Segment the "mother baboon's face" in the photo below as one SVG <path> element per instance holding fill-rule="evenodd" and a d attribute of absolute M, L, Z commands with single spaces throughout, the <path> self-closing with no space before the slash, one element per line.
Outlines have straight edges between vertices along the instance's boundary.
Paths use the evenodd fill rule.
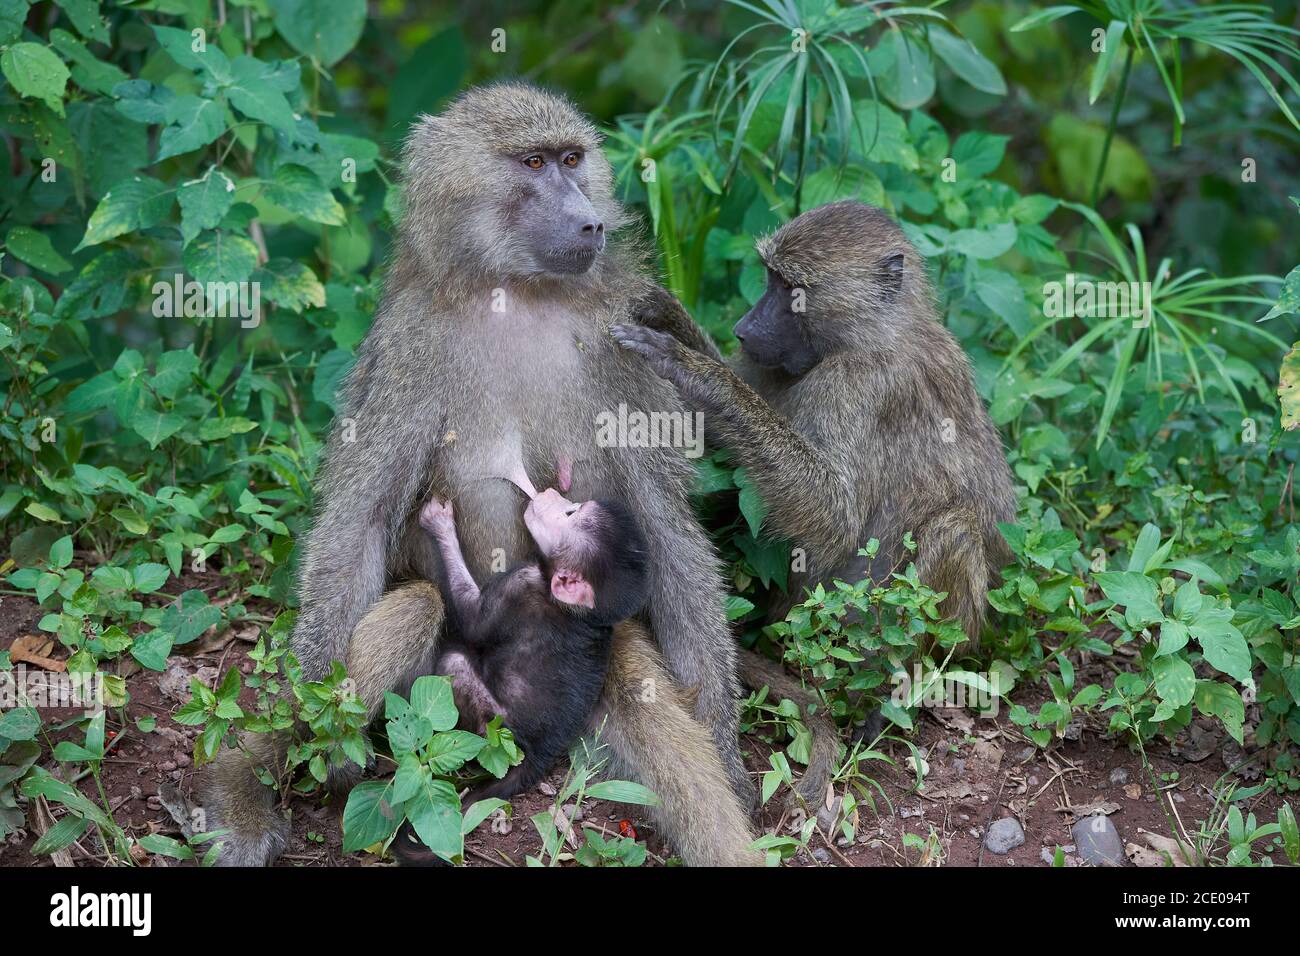
<path fill-rule="evenodd" d="M 605 224 L 589 198 L 587 155 L 579 146 L 527 150 L 502 157 L 502 170 L 507 185 L 503 217 L 506 228 L 514 233 L 520 251 L 532 261 L 519 264 L 523 272 L 577 275 L 587 272 L 605 247 Z"/>

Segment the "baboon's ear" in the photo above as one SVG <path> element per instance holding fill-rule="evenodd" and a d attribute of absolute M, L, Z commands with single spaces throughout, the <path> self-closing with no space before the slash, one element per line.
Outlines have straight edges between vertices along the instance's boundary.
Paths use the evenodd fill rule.
<path fill-rule="evenodd" d="M 899 252 L 885 257 L 879 261 L 879 283 L 884 299 L 890 301 L 897 297 L 901 290 L 904 272 L 905 261 L 903 253 Z"/>

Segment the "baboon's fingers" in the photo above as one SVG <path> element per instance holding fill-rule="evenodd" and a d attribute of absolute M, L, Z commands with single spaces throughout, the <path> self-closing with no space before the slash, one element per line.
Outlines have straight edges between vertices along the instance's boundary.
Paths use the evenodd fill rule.
<path fill-rule="evenodd" d="M 748 848 L 754 839 L 748 819 L 732 787 L 709 732 L 683 709 L 679 692 L 666 671 L 651 640 L 640 626 L 629 621 L 616 629 L 602 707 L 605 719 L 602 740 L 612 749 L 619 765 L 626 768 L 657 795 L 661 803 L 654 813 L 673 847 L 690 866 L 762 866 L 764 855 Z"/>

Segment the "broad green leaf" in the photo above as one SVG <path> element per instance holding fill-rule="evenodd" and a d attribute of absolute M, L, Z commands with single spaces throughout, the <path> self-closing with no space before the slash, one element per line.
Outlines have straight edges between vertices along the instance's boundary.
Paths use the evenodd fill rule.
<path fill-rule="evenodd" d="M 233 203 L 235 187 L 233 182 L 219 169 L 214 166 L 208 168 L 203 177 L 183 183 L 177 193 L 182 216 L 181 229 L 184 242 L 188 243 L 204 230 L 216 228 Z"/>
<path fill-rule="evenodd" d="M 318 59 L 325 67 L 332 66 L 344 57 L 360 39 L 366 16 L 366 0 L 269 0 L 276 29 L 293 48 L 305 56 Z"/>
<path fill-rule="evenodd" d="M 365 781 L 353 787 L 349 794 L 343 816 L 344 852 L 355 852 L 390 838 L 400 824 L 402 817 L 390 802 L 391 783 L 383 781 Z"/>
<path fill-rule="evenodd" d="M 1123 572 L 1104 572 L 1094 575 L 1107 598 L 1126 608 L 1125 619 L 1136 625 L 1160 622 L 1164 617 L 1155 583 L 1141 573 L 1127 571 Z"/>
<path fill-rule="evenodd" d="M 1195 695 L 1195 706 L 1201 713 L 1219 718 L 1239 745 L 1243 743 L 1244 704 L 1239 692 L 1231 686 L 1223 682 L 1203 680 L 1196 682 Z"/>
<path fill-rule="evenodd" d="M 248 56 L 240 56 L 233 63 L 233 84 L 226 91 L 232 106 L 248 117 L 265 122 L 275 129 L 291 137 L 296 136 L 296 119 L 279 84 L 280 67 L 260 61 Z"/>
<path fill-rule="evenodd" d="M 169 214 L 175 194 L 166 184 L 149 177 L 137 175 L 117 183 L 104 196 L 90 217 L 84 237 L 74 251 L 103 242 L 126 233 L 141 230 L 157 224 Z"/>
<path fill-rule="evenodd" d="M 26 226 L 14 226 L 5 237 L 5 250 L 16 258 L 42 271 L 55 275 L 59 275 L 71 269 L 72 265 L 55 250 L 48 236 Z"/>
<path fill-rule="evenodd" d="M 346 212 L 313 172 L 305 167 L 287 163 L 276 170 L 272 181 L 266 184 L 264 194 L 267 200 L 287 210 L 298 214 L 312 221 L 328 225 L 343 225 L 346 221 Z"/>
<path fill-rule="evenodd" d="M 454 787 L 446 780 L 429 780 L 421 789 L 419 793 L 404 804 L 403 810 L 421 840 L 438 855 L 450 860 L 463 854 L 463 841 L 460 799 Z"/>
<path fill-rule="evenodd" d="M 165 159 L 199 149 L 213 142 L 227 130 L 225 111 L 217 101 L 187 94 L 173 98 L 166 106 L 166 119 L 169 125 L 164 128 L 159 138 L 159 151 L 153 162 L 160 162 Z"/>
<path fill-rule="evenodd" d="M 427 675 L 416 679 L 410 693 L 410 702 L 412 710 L 419 716 L 428 720 L 435 731 L 448 731 L 456 726 L 458 716 L 453 697 L 450 680 L 445 677 L 433 675 Z"/>
<path fill-rule="evenodd" d="M 24 97 L 31 97 L 41 100 L 60 116 L 65 115 L 63 100 L 66 84 L 71 73 L 59 57 L 47 47 L 31 42 L 20 42 L 11 46 L 0 55 L 0 69 L 15 91 Z"/>
<path fill-rule="evenodd" d="M 939 27 L 929 27 L 928 33 L 934 53 L 960 78 L 977 89 L 995 95 L 1004 95 L 1007 91 L 1006 84 L 997 67 L 966 39 Z"/>
<path fill-rule="evenodd" d="M 1300 266 L 1293 268 L 1284 281 L 1283 286 L 1276 303 L 1259 321 L 1265 321 L 1281 315 L 1292 314 L 1300 312 Z"/>
<path fill-rule="evenodd" d="M 173 635 L 161 629 L 156 630 L 136 637 L 131 647 L 131 654 L 143 667 L 160 673 L 166 669 L 166 662 L 174 643 Z"/>
<path fill-rule="evenodd" d="M 186 271 L 198 282 L 224 285 L 228 283 L 240 283 L 249 279 L 257 264 L 258 251 L 256 245 L 246 236 L 219 230 L 214 230 L 203 233 L 186 246 L 182 258 Z"/>
<path fill-rule="evenodd" d="M 1191 666 L 1182 657 L 1174 656 L 1156 658 L 1151 664 L 1157 692 L 1163 701 L 1172 707 L 1180 707 L 1192 701 L 1196 686 L 1195 674 Z"/>
<path fill-rule="evenodd" d="M 259 282 L 262 296 L 279 306 L 300 314 L 306 308 L 323 308 L 326 304 L 326 290 L 314 272 L 306 264 L 286 259 L 272 259 L 253 275 L 253 280 Z"/>

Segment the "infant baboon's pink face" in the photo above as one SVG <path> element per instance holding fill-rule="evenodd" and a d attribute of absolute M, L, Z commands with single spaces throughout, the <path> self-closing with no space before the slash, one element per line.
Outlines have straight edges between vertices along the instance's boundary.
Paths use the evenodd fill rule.
<path fill-rule="evenodd" d="M 586 519 L 598 506 L 590 501 L 579 503 L 570 501 L 553 488 L 549 488 L 535 495 L 524 512 L 525 524 L 541 552 L 548 558 L 567 555 L 580 555 L 585 549 L 590 537 L 585 529 Z"/>

